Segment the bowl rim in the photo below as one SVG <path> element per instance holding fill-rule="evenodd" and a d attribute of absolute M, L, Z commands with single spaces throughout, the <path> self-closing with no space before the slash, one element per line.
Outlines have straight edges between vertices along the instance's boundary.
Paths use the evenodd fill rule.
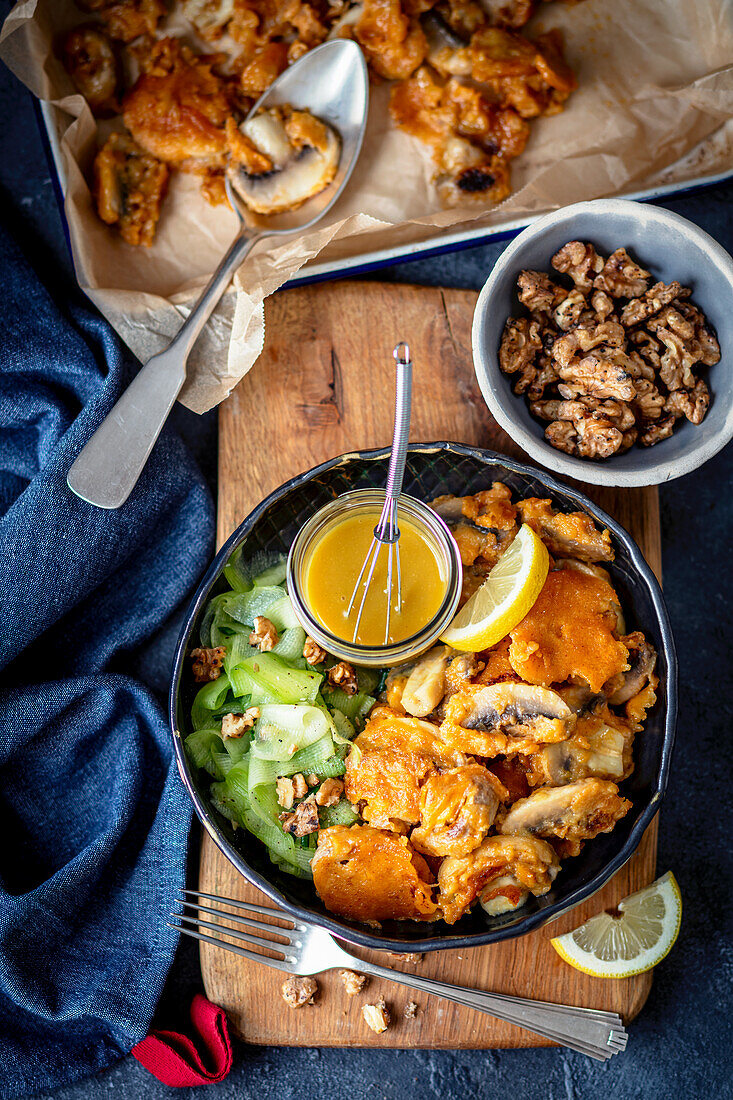
<path fill-rule="evenodd" d="M 481 393 L 492 415 L 504 430 L 532 458 L 546 467 L 571 478 L 599 485 L 617 487 L 636 487 L 662 484 L 692 472 L 713 457 L 733 439 L 733 401 L 722 426 L 712 438 L 695 444 L 683 461 L 665 462 L 663 451 L 660 458 L 651 458 L 638 470 L 615 470 L 613 457 L 608 461 L 599 463 L 567 455 L 536 436 L 508 412 L 494 391 L 494 380 L 500 373 L 495 353 L 489 350 L 486 329 L 486 305 L 498 281 L 514 263 L 520 271 L 519 257 L 524 246 L 558 223 L 570 221 L 578 214 L 589 214 L 602 218 L 608 213 L 651 219 L 658 225 L 671 225 L 703 246 L 733 290 L 733 257 L 709 234 L 687 218 L 654 204 L 619 198 L 605 199 L 600 198 L 564 206 L 543 216 L 519 233 L 499 256 L 480 292 L 474 311 L 472 327 L 472 347 L 474 370 Z M 651 457 L 652 448 L 640 452 Z M 521 400 L 511 393 L 512 401 Z"/>
<path fill-rule="evenodd" d="M 625 548 L 637 573 L 646 584 L 658 623 L 667 672 L 666 681 L 667 703 L 658 775 L 652 794 L 621 849 L 599 872 L 560 901 L 528 915 L 521 923 L 483 932 L 431 936 L 409 941 L 388 938 L 344 923 L 336 917 L 324 915 L 290 902 L 273 883 L 253 869 L 242 854 L 223 836 L 215 818 L 196 789 L 185 752 L 183 738 L 177 727 L 176 713 L 186 651 L 195 619 L 233 549 L 252 529 L 269 506 L 293 490 L 322 473 L 355 460 L 377 461 L 389 457 L 390 447 L 345 452 L 291 478 L 266 496 L 230 535 L 206 571 L 190 603 L 176 645 L 169 696 L 168 716 L 178 771 L 192 801 L 199 820 L 221 852 L 245 878 L 293 918 L 324 928 L 333 935 L 362 948 L 402 953 L 408 950 L 418 953 L 491 944 L 517 938 L 550 923 L 600 890 L 634 854 L 647 828 L 658 811 L 667 786 L 676 729 L 678 689 L 678 664 L 671 626 L 659 583 L 632 536 L 611 516 L 580 492 L 540 470 L 488 449 L 447 441 L 409 444 L 408 454 L 433 454 L 441 450 L 462 457 L 471 457 L 488 466 L 500 465 L 516 474 L 541 480 L 549 494 L 566 494 L 577 506 L 605 525 Z"/>

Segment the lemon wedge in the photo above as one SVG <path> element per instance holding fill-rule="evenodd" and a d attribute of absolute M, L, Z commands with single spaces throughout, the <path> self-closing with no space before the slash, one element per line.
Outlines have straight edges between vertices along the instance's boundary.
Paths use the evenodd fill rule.
<path fill-rule="evenodd" d="M 573 967 L 595 977 L 612 978 L 626 978 L 648 971 L 666 956 L 677 939 L 681 922 L 682 902 L 679 887 L 672 873 L 668 872 L 655 882 L 619 902 L 618 917 L 604 912 L 591 919 L 573 931 L 551 940 L 552 945 L 561 957 Z"/>
<path fill-rule="evenodd" d="M 440 638 L 446 644 L 463 652 L 478 652 L 497 643 L 519 624 L 534 604 L 545 582 L 549 569 L 549 556 L 545 545 L 530 526 L 523 524 L 519 532 L 505 553 L 491 571 L 482 585 L 463 606 Z"/>

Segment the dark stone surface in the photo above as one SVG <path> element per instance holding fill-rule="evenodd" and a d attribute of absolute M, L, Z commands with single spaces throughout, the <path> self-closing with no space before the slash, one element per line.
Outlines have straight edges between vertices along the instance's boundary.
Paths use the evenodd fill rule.
<path fill-rule="evenodd" d="M 651 996 L 640 1018 L 632 1025 L 628 1051 L 604 1066 L 562 1050 L 475 1052 L 391 1052 L 238 1048 L 235 1067 L 227 1081 L 208 1094 L 228 1100 L 262 1097 L 309 1100 L 345 1095 L 360 1100 L 399 1100 L 416 1097 L 464 1100 L 481 1095 L 573 1100 L 612 1095 L 615 1100 L 733 1096 L 728 1071 L 733 1034 L 733 942 L 731 938 L 730 767 L 733 679 L 731 652 L 733 504 L 730 493 L 733 451 L 730 447 L 701 469 L 662 488 L 665 591 L 679 651 L 681 674 L 680 724 L 670 787 L 661 818 L 659 873 L 673 869 L 685 898 L 682 928 L 676 948 L 657 969 Z M 3 120 L 0 165 L 0 201 L 9 209 L 27 249 L 72 275 L 62 227 L 30 96 L 0 67 L 0 116 Z M 372 277 L 406 282 L 479 288 L 504 244 L 500 243 L 382 270 Z M 53 1093 L 56 1100 L 157 1100 L 172 1094 L 129 1057 L 99 1076 Z M 732 185 L 664 203 L 703 227 L 733 250 L 733 189 Z M 180 948 L 158 1016 L 165 1027 L 183 1025 L 191 996 L 200 985 L 196 951 L 189 941 Z M 216 424 L 214 415 L 199 418 L 177 406 L 176 423 L 211 480 L 215 482 Z M 156 680 L 163 691 L 175 631 L 171 627 L 159 641 Z M 204 1089 L 179 1089 L 181 1100 L 207 1095 Z"/>

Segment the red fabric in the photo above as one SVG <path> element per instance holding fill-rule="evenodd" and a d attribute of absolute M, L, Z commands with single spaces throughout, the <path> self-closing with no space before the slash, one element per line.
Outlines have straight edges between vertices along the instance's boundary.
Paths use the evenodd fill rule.
<path fill-rule="evenodd" d="M 145 1068 L 164 1084 L 173 1087 L 181 1087 L 221 1082 L 228 1074 L 232 1065 L 233 1058 L 227 1018 L 223 1010 L 200 994 L 195 994 L 190 1009 L 190 1017 L 198 1038 L 205 1049 L 205 1057 L 213 1068 L 207 1068 L 193 1041 L 185 1035 L 165 1030 L 154 1030 L 132 1049 L 132 1054 Z"/>

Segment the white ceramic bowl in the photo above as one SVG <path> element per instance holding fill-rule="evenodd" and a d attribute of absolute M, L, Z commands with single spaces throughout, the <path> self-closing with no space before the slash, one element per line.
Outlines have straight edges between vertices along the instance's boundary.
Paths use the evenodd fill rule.
<path fill-rule="evenodd" d="M 541 218 L 517 236 L 497 261 L 478 298 L 473 323 L 473 357 L 479 386 L 495 420 L 532 458 L 553 471 L 596 485 L 636 486 L 662 483 L 695 470 L 733 439 L 733 382 L 730 359 L 733 349 L 733 259 L 714 239 L 683 217 L 658 207 L 623 199 L 599 200 L 571 205 Z M 723 358 L 716 366 L 702 369 L 712 397 L 709 411 L 700 426 L 679 420 L 672 436 L 651 448 L 635 446 L 624 454 L 598 461 L 570 457 L 545 441 L 543 425 L 531 415 L 525 398 L 512 393 L 512 379 L 500 370 L 497 356 L 506 317 L 523 313 L 516 294 L 516 278 L 523 268 L 552 272 L 550 258 L 564 243 L 576 239 L 590 242 L 604 255 L 623 245 L 641 265 L 651 271 L 653 280 L 676 281 L 692 288 L 692 297 L 717 332 Z"/>

